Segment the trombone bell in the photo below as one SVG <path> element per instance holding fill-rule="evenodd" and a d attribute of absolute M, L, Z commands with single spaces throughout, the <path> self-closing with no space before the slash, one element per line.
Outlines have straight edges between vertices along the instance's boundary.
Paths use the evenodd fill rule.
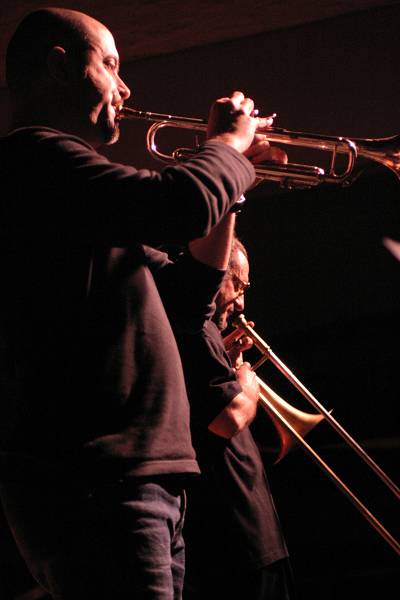
<path fill-rule="evenodd" d="M 279 439 L 279 449 L 275 464 L 282 460 L 291 449 L 296 445 L 299 437 L 303 438 L 319 423 L 325 418 L 322 414 L 315 414 L 303 412 L 290 404 L 282 398 L 257 375 L 257 382 L 260 388 L 259 399 L 259 405 L 265 410 L 272 422 L 277 432 Z M 230 346 L 244 335 L 244 330 L 240 328 L 240 323 L 234 323 L 237 329 L 224 337 L 224 344 L 226 349 L 229 350 Z M 251 367 L 254 371 L 268 358 L 264 356 Z M 250 337 L 255 341 L 252 334 Z"/>
<path fill-rule="evenodd" d="M 280 448 L 277 458 L 275 460 L 275 464 L 279 462 L 293 448 L 296 443 L 296 438 L 282 421 L 284 419 L 297 433 L 300 437 L 304 438 L 314 427 L 324 419 L 324 416 L 320 414 L 313 414 L 304 412 L 294 407 L 280 397 L 277 393 L 258 377 L 256 378 L 260 388 L 260 396 L 259 403 L 267 413 L 272 421 L 279 436 Z M 280 419 L 276 416 L 275 412 L 271 409 L 271 405 L 276 408 L 280 415 L 283 419 Z"/>

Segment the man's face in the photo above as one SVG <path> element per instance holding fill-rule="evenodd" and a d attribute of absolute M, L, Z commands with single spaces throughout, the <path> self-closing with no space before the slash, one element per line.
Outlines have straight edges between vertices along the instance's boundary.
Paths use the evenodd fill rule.
<path fill-rule="evenodd" d="M 119 138 L 119 125 L 115 115 L 119 105 L 130 96 L 130 90 L 119 76 L 119 57 L 112 34 L 101 24 L 91 18 L 86 25 L 89 47 L 86 53 L 86 59 L 83 76 L 77 84 L 78 88 L 76 91 L 79 95 L 79 106 L 85 121 L 83 128 L 84 137 L 95 146 L 114 143 Z"/>
<path fill-rule="evenodd" d="M 216 309 L 214 319 L 221 331 L 227 327 L 230 319 L 234 313 L 241 313 L 244 309 L 244 291 L 249 285 L 249 264 L 245 255 L 239 250 L 233 267 L 226 274 L 222 283 L 216 299 Z"/>

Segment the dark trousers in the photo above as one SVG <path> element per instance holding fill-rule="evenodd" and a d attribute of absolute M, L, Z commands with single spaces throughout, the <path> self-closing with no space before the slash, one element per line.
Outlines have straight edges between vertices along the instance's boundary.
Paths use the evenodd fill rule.
<path fill-rule="evenodd" d="M 227 565 L 223 558 L 215 564 L 207 564 L 207 554 L 205 550 L 203 569 L 200 564 L 196 569 L 188 572 L 184 587 L 183 600 L 218 600 L 234 598 L 245 600 L 295 600 L 295 594 L 291 567 L 288 559 L 283 559 L 258 569 L 249 570 L 241 568 L 238 564 Z"/>
<path fill-rule="evenodd" d="M 121 482 L 91 488 L 84 493 L 50 489 L 41 485 L 32 486 L 9 484 L 2 486 L 1 493 L 4 509 L 18 546 L 33 576 L 56 600 L 169 600 L 180 600 L 182 593 L 184 570 L 184 545 L 182 535 L 185 506 L 184 492 L 175 485 L 150 481 L 142 482 Z"/>

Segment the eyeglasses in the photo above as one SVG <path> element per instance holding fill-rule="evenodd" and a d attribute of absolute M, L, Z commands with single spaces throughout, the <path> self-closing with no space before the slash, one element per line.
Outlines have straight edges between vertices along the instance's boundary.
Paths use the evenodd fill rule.
<path fill-rule="evenodd" d="M 241 295 L 250 287 L 250 282 L 245 282 L 239 278 L 236 274 L 232 273 L 231 276 L 232 281 L 235 292 Z"/>

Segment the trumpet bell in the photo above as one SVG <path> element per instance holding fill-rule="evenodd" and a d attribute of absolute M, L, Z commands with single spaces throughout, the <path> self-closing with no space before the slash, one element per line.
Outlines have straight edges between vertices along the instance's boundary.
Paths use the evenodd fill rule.
<path fill-rule="evenodd" d="M 384 138 L 355 140 L 359 156 L 378 162 L 395 172 L 398 177 L 400 177 L 400 134 L 390 137 Z"/>

